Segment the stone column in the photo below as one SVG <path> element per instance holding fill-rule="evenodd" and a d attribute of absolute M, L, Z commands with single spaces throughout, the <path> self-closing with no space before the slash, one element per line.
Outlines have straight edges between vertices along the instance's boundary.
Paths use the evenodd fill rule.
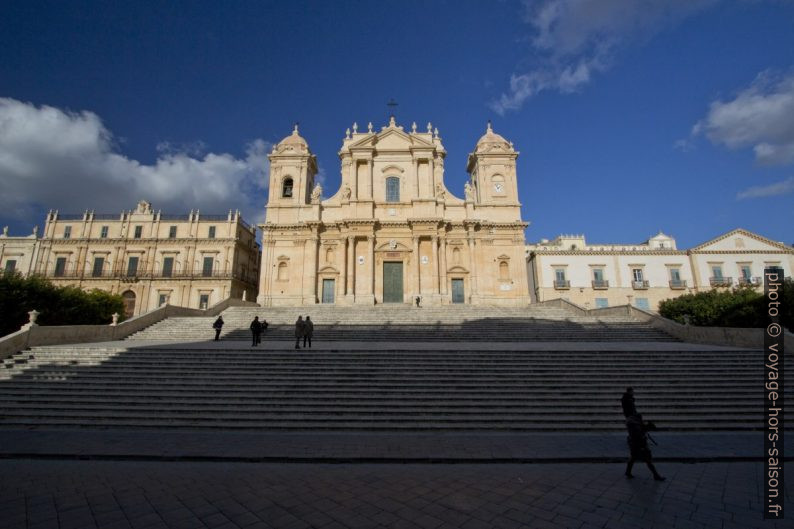
<path fill-rule="evenodd" d="M 358 191 L 358 159 L 352 157 L 351 168 L 351 179 L 350 177 L 351 185 L 351 200 L 356 200 L 359 198 Z"/>
<path fill-rule="evenodd" d="M 415 236 L 414 235 L 413 240 L 414 281 L 414 297 L 420 295 L 421 290 L 420 267 L 419 242 L 419 237 Z"/>
<path fill-rule="evenodd" d="M 354 245 L 355 239 L 351 236 L 347 236 L 347 258 L 346 262 L 347 272 L 346 287 L 345 291 L 346 295 L 352 295 L 355 293 L 354 286 L 354 272 L 355 264 Z"/>
<path fill-rule="evenodd" d="M 478 294 L 477 283 L 476 257 L 475 254 L 476 246 L 474 237 L 469 237 L 468 240 L 469 245 L 470 263 L 470 273 L 471 271 L 470 279 L 471 295 L 474 296 Z"/>
<path fill-rule="evenodd" d="M 305 252 L 306 258 L 305 265 L 309 267 L 307 278 L 309 285 L 309 289 L 304 289 L 302 302 L 305 304 L 317 304 L 317 286 L 318 252 L 318 247 L 319 239 L 315 237 L 306 240 L 305 245 Z"/>
<path fill-rule="evenodd" d="M 368 283 L 368 294 L 374 295 L 375 266 L 374 253 L 374 236 L 367 236 L 368 246 L 368 254 L 370 273 L 370 279 Z"/>
<path fill-rule="evenodd" d="M 441 243 L 441 248 L 439 264 L 440 270 L 440 292 L 443 296 L 447 294 L 447 267 L 447 241 L 445 237 L 442 237 L 440 241 Z"/>
<path fill-rule="evenodd" d="M 371 157 L 368 161 L 368 188 L 369 186 L 368 195 L 370 196 L 366 197 L 372 200 L 375 200 L 374 193 L 374 161 Z"/>
<path fill-rule="evenodd" d="M 434 235 L 431 237 L 432 245 L 432 256 L 433 262 L 432 266 L 433 274 L 433 294 L 440 294 L 439 277 L 439 272 L 438 249 L 438 237 Z"/>

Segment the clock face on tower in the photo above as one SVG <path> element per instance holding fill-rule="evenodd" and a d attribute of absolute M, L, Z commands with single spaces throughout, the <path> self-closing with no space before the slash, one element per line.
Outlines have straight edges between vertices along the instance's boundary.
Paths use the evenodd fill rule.
<path fill-rule="evenodd" d="M 504 191 L 503 190 L 504 188 L 502 183 L 496 182 L 498 183 L 494 183 L 494 189 L 496 193 L 500 193 Z"/>

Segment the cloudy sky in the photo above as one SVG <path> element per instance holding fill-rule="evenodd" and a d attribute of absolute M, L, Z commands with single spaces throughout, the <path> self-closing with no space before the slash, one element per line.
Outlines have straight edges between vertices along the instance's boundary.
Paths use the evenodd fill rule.
<path fill-rule="evenodd" d="M 327 196 L 339 187 L 338 151 L 345 129 L 353 123 L 383 125 L 388 120 L 387 100 L 397 99 L 397 121 L 438 127 L 447 150 L 446 179 L 450 190 L 462 196 L 466 159 L 489 120 L 519 151 L 519 184 L 529 242 L 563 233 L 584 233 L 592 243 L 639 242 L 661 230 L 676 237 L 681 247 L 692 246 L 739 226 L 791 245 L 794 236 L 794 0 L 656 0 L 400 1 L 102 2 L 43 2 L 29 0 L 4 2 L 0 26 L 0 223 L 21 236 L 43 222 L 45 211 L 118 213 L 144 199 L 170 214 L 196 209 L 215 214 L 238 208 L 250 222 L 263 220 L 267 183 L 267 151 L 297 123 L 318 158 Z"/>

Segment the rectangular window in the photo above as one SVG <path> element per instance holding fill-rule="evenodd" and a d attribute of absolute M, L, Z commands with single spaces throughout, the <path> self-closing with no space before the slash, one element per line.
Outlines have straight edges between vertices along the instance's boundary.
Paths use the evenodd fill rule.
<path fill-rule="evenodd" d="M 641 298 L 637 297 L 639 298 L 635 298 L 635 304 L 637 308 L 645 310 L 650 310 L 648 298 Z"/>
<path fill-rule="evenodd" d="M 721 266 L 717 265 L 711 267 L 712 271 L 712 276 L 716 279 L 722 279 L 723 275 Z"/>
<path fill-rule="evenodd" d="M 203 262 L 202 276 L 206 277 L 211 277 L 213 269 L 213 257 L 204 257 Z"/>
<path fill-rule="evenodd" d="M 5 268 L 5 272 L 10 273 L 14 272 L 16 269 L 16 265 L 17 261 L 15 260 L 9 259 L 6 261 Z"/>
<path fill-rule="evenodd" d="M 172 239 L 176 238 L 177 236 L 177 226 L 170 226 L 169 229 L 169 238 Z"/>
<path fill-rule="evenodd" d="M 139 262 L 139 257 L 135 256 L 131 256 L 128 261 L 127 276 L 129 277 L 133 277 L 137 275 L 138 264 Z"/>
<path fill-rule="evenodd" d="M 565 269 L 557 268 L 559 269 L 555 269 L 555 277 L 556 281 L 560 282 L 564 282 L 566 280 L 565 277 Z"/>
<path fill-rule="evenodd" d="M 101 277 L 103 272 L 104 264 L 104 257 L 95 257 L 93 262 L 92 277 Z"/>
<path fill-rule="evenodd" d="M 160 294 L 159 296 L 158 303 L 158 307 L 167 304 L 169 301 L 169 295 L 167 294 Z"/>
<path fill-rule="evenodd" d="M 55 277 L 62 277 L 65 275 L 66 261 L 66 257 L 57 257 L 56 260 L 54 274 Z"/>
<path fill-rule="evenodd" d="M 644 277 L 643 270 L 642 268 L 635 268 L 633 269 L 632 270 L 633 280 L 636 282 L 640 282 L 644 281 Z"/>
<path fill-rule="evenodd" d="M 64 229 L 63 238 L 65 239 L 69 239 L 71 238 L 72 228 L 71 226 L 65 226 Z"/>
<path fill-rule="evenodd" d="M 139 239 L 142 238 L 142 226 L 135 226 L 134 229 L 134 237 L 135 239 Z"/>
<path fill-rule="evenodd" d="M 748 281 L 750 280 L 752 276 L 751 271 L 751 267 L 748 265 L 742 265 L 741 268 L 742 277 L 743 279 Z"/>
<path fill-rule="evenodd" d="M 603 282 L 604 278 L 604 273 L 603 269 L 595 268 L 597 269 L 593 269 L 593 278 L 596 283 L 600 283 Z"/>
<path fill-rule="evenodd" d="M 608 299 L 606 298 L 595 298 L 595 304 L 596 308 L 604 308 L 608 307 Z"/>
<path fill-rule="evenodd" d="M 102 239 L 108 238 L 108 234 L 109 228 L 108 226 L 102 226 L 100 232 L 100 238 L 104 238 Z"/>
<path fill-rule="evenodd" d="M 200 297 L 199 304 L 199 308 L 202 309 L 206 309 L 208 308 L 209 296 L 208 294 L 201 294 Z"/>
<path fill-rule="evenodd" d="M 216 227 L 214 226 L 210 226 L 208 230 L 208 238 L 213 239 L 216 237 Z"/>
<path fill-rule="evenodd" d="M 670 277 L 673 282 L 678 283 L 681 281 L 680 270 L 681 269 L 675 268 L 671 268 L 670 271 Z"/>
<path fill-rule="evenodd" d="M 171 277 L 173 273 L 173 269 L 174 259 L 173 257 L 166 257 L 163 259 L 162 272 L 162 277 Z"/>

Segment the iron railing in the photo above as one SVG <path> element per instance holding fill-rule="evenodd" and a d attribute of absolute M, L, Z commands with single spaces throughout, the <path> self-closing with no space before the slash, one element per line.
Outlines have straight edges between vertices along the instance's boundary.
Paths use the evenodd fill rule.
<path fill-rule="evenodd" d="M 734 283 L 732 277 L 711 277 L 709 281 L 711 286 L 716 287 L 730 286 Z"/>
<path fill-rule="evenodd" d="M 634 280 L 633 282 L 632 280 L 632 285 L 633 289 L 638 290 L 644 290 L 649 288 L 649 281 L 645 280 Z"/>
<path fill-rule="evenodd" d="M 682 280 L 678 279 L 680 280 L 671 280 L 669 281 L 669 285 L 671 289 L 685 289 L 687 286 L 687 282 L 686 280 Z"/>
<path fill-rule="evenodd" d="M 570 281 L 568 280 L 555 280 L 554 283 L 554 288 L 557 289 L 569 289 L 570 287 Z"/>
<path fill-rule="evenodd" d="M 141 280 L 152 280 L 163 279 L 174 280 L 197 279 L 234 279 L 252 284 L 256 284 L 256 275 L 249 273 L 243 274 L 238 272 L 214 270 L 208 271 L 202 269 L 192 270 L 174 270 L 169 272 L 161 270 L 139 270 L 132 272 L 128 270 L 104 270 L 100 271 L 67 269 L 62 271 L 51 270 L 44 273 L 45 277 L 57 279 L 81 279 L 85 280 L 98 279 L 119 279 L 126 281 L 135 282 Z"/>
<path fill-rule="evenodd" d="M 602 290 L 607 289 L 609 288 L 609 284 L 608 280 L 594 280 L 593 279 L 592 284 L 593 289 L 598 289 Z"/>

